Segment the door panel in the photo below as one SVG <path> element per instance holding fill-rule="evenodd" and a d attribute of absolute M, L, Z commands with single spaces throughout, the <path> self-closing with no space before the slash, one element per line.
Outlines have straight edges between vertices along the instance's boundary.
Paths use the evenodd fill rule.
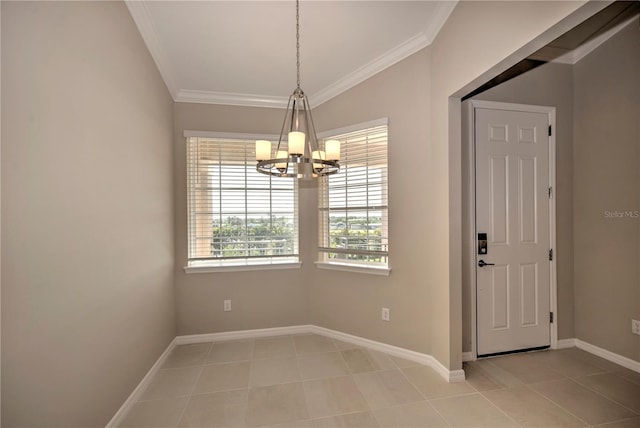
<path fill-rule="evenodd" d="M 503 329 L 509 329 L 509 323 L 510 302 L 509 295 L 509 266 L 496 266 L 492 269 L 491 276 L 491 295 L 492 327 L 494 330 Z"/>
<path fill-rule="evenodd" d="M 478 233 L 487 233 L 488 253 L 476 256 L 490 265 L 476 268 L 477 282 L 477 353 L 481 355 L 545 346 L 550 344 L 549 302 L 550 298 L 550 263 L 547 256 L 550 246 L 550 231 L 548 191 L 549 183 L 549 158 L 548 115 L 544 113 L 475 108 L 476 179 L 476 229 Z"/>
<path fill-rule="evenodd" d="M 509 221 L 508 200 L 508 184 L 508 157 L 504 156 L 493 156 L 490 158 L 491 166 L 490 176 L 491 182 L 491 200 L 490 204 L 491 212 L 491 233 L 489 237 L 489 242 L 493 245 L 504 245 L 508 244 L 509 238 L 509 232 L 508 225 Z"/>
<path fill-rule="evenodd" d="M 535 158 L 519 158 L 519 187 L 518 191 L 519 201 L 519 211 L 521 215 L 519 216 L 520 240 L 520 244 L 535 244 L 537 241 L 537 227 L 538 223 L 536 205 L 536 201 L 537 167 Z"/>
<path fill-rule="evenodd" d="M 537 264 L 529 263 L 520 265 L 520 290 L 521 326 L 535 326 L 538 321 L 538 291 L 537 268 Z"/>

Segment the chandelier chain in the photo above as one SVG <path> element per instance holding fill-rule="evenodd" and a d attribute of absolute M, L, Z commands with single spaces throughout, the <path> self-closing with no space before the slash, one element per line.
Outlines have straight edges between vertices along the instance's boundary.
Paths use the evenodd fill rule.
<path fill-rule="evenodd" d="M 299 38 L 300 40 L 299 29 L 299 0 L 296 0 L 296 55 L 297 77 L 297 89 L 300 89 L 300 43 Z"/>
<path fill-rule="evenodd" d="M 272 176 L 306 179 L 326 176 L 338 173 L 340 169 L 339 158 L 339 142 L 334 140 L 332 145 L 331 156 L 319 146 L 309 103 L 300 86 L 300 15 L 299 6 L 300 0 L 296 0 L 296 61 L 297 87 L 294 92 L 290 95 L 277 145 L 275 149 L 275 156 L 271 157 L 273 152 L 271 142 L 264 140 L 256 141 L 256 169 L 260 173 Z"/>

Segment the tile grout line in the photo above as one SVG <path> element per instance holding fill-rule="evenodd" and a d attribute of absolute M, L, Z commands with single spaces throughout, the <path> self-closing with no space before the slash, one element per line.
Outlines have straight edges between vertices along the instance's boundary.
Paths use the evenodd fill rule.
<path fill-rule="evenodd" d="M 402 374 L 406 379 L 428 402 L 445 399 L 456 397 L 471 395 L 478 393 L 479 391 L 465 380 L 464 382 L 458 382 L 461 383 L 466 383 L 470 387 L 471 387 L 473 391 L 464 393 L 456 394 L 451 395 L 442 397 L 428 398 L 408 377 L 404 371 L 404 369 L 414 367 L 425 367 L 432 370 L 432 368 L 425 365 L 419 364 L 416 366 L 412 366 L 408 367 L 400 368 L 399 369 Z"/>
<path fill-rule="evenodd" d="M 445 400 L 450 398 L 461 397 L 472 395 L 478 395 L 488 402 L 494 407 L 501 413 L 518 426 L 522 427 L 523 425 L 519 423 L 485 396 L 480 390 L 465 380 L 465 381 L 473 390 L 473 392 L 461 394 L 454 395 L 446 397 L 441 397 L 430 399 L 432 400 L 426 399 L 429 404 L 433 401 Z M 432 405 L 433 409 L 447 422 L 450 426 L 452 424 L 440 413 L 436 407 Z M 501 370 L 502 369 L 494 364 L 490 364 L 493 366 Z M 505 387 L 499 389 L 507 389 Z M 488 375 L 490 373 L 485 373 Z"/>
<path fill-rule="evenodd" d="M 550 398 L 545 396 L 545 395 L 531 387 L 531 385 L 523 382 L 522 385 L 535 393 L 570 415 L 574 417 L 579 421 L 583 423 L 587 426 L 591 426 L 590 424 Z M 497 365 L 490 361 L 488 363 L 494 367 L 505 372 L 519 380 L 519 378 L 511 373 L 507 370 L 503 369 Z M 571 378 L 567 376 L 560 372 L 557 372 L 564 376 L 564 379 L 553 380 L 549 381 L 537 382 L 538 383 L 554 382 L 560 380 L 571 380 Z M 481 393 L 487 400 L 491 402 L 491 400 L 487 397 L 481 392 Z M 513 387 L 506 387 L 503 389 L 508 389 Z M 497 404 L 492 403 L 497 407 Z"/>
<path fill-rule="evenodd" d="M 447 420 L 441 412 L 434 406 L 433 406 L 429 400 L 425 400 L 425 402 L 429 405 L 431 409 L 433 409 L 436 414 L 448 425 L 446 426 L 452 426 L 452 425 L 449 420 Z"/>
<path fill-rule="evenodd" d="M 392 360 L 392 361 L 398 368 L 398 369 L 410 385 L 412 385 L 425 400 L 425 401 L 446 424 L 450 427 L 452 426 L 451 422 L 446 418 L 444 416 L 436 407 L 431 404 L 430 400 L 426 396 L 408 377 L 404 371 L 396 362 Z"/>
<path fill-rule="evenodd" d="M 351 380 L 362 397 L 367 408 L 368 413 L 371 415 L 380 427 L 380 423 L 375 416 L 374 412 L 370 405 L 359 386 L 357 382 L 353 372 L 351 371 L 350 367 L 343 354 L 344 350 L 339 350 L 336 344 L 336 339 L 332 339 L 333 346 L 339 351 L 337 351 L 340 355 L 341 359 L 344 363 L 347 370 L 349 376 Z M 350 412 L 353 413 L 359 413 L 357 412 Z M 357 347 L 352 349 L 358 349 Z"/>
<path fill-rule="evenodd" d="M 303 384 L 308 381 L 322 381 L 333 378 L 346 376 L 340 375 L 303 380 L 300 362 L 300 357 L 308 354 L 300 354 L 293 335 L 281 335 L 288 336 L 293 348 L 297 372 L 300 380 L 274 384 L 278 385 L 295 383 L 300 382 L 302 387 L 308 418 L 291 421 L 295 424 L 318 419 L 336 417 L 343 423 L 342 416 L 367 412 L 378 425 L 382 426 L 374 411 L 421 403 L 426 403 L 445 424 L 452 425 L 434 406 L 432 402 L 477 394 L 484 400 L 518 426 L 523 426 L 489 398 L 486 394 L 493 390 L 482 391 L 465 380 L 471 391 L 465 393 L 429 399 L 407 376 L 405 369 L 413 367 L 426 367 L 433 370 L 431 367 L 417 363 L 413 366 L 402 368 L 389 354 L 383 353 L 390 360 L 390 368 L 384 369 L 375 361 L 367 348 L 363 348 L 365 355 L 373 370 L 359 373 L 352 372 L 344 354 L 345 350 L 338 348 L 337 339 L 329 338 L 334 349 L 329 351 L 310 353 L 315 354 L 334 352 L 340 352 L 340 359 L 346 366 L 348 375 L 364 399 L 364 405 L 362 410 L 348 412 L 314 418 L 310 414 L 309 400 Z M 562 381 L 569 381 L 573 384 L 595 394 L 608 402 L 615 404 L 628 411 L 635 416 L 603 422 L 603 424 L 632 420 L 640 416 L 640 413 L 588 385 L 584 385 L 577 380 L 599 376 L 608 375 L 621 382 L 636 387 L 640 384 L 612 370 L 605 369 L 600 366 L 588 363 L 602 372 L 579 375 L 572 377 L 566 374 L 566 370 L 552 369 L 562 375 L 561 379 L 544 380 L 540 382 L 524 383 L 510 371 L 499 366 L 492 361 L 487 361 L 488 367 L 499 370 L 498 375 L 502 374 L 507 375 L 518 381 L 518 384 L 509 386 L 502 383 L 481 365 L 476 366 L 480 373 L 496 384 L 502 391 L 523 386 L 554 406 L 589 427 L 600 426 L 590 424 L 541 392 L 533 388 L 536 384 L 541 384 Z M 356 381 L 356 374 L 376 374 L 391 370 L 399 370 L 402 376 L 419 394 L 422 400 L 406 403 L 401 403 L 373 409 L 363 394 Z M 249 414 L 249 393 L 252 388 L 251 380 L 254 369 L 256 340 L 251 338 L 251 345 L 249 356 L 248 378 L 246 388 L 238 388 L 230 390 L 205 392 L 199 394 L 195 394 L 196 389 L 202 378 L 204 370 L 207 365 L 214 365 L 236 363 L 240 363 L 244 360 L 238 360 L 222 362 L 207 362 L 208 358 L 214 349 L 216 342 L 210 342 L 204 357 L 200 363 L 178 367 L 159 368 L 158 373 L 162 370 L 170 371 L 189 368 L 199 368 L 195 381 L 188 395 L 172 398 L 172 400 L 187 399 L 179 415 L 178 424 L 183 423 L 188 408 L 193 398 L 208 394 L 232 391 L 245 391 L 243 421 L 246 427 Z M 137 400 L 137 402 L 149 402 L 162 400 Z M 352 349 L 361 349 L 359 346 Z M 282 358 L 273 356 L 269 358 Z"/>
<path fill-rule="evenodd" d="M 243 427 L 246 427 L 248 419 L 249 413 L 249 399 L 252 387 L 252 379 L 253 367 L 255 352 L 255 338 L 251 340 L 251 349 L 249 357 L 249 370 L 247 382 L 246 397 L 244 409 L 242 416 L 243 423 Z"/>
<path fill-rule="evenodd" d="M 520 423 L 509 415 L 503 410 L 490 400 L 486 397 L 480 392 L 478 392 L 480 396 L 492 406 L 505 416 L 510 420 L 514 422 L 517 426 L 521 427 L 525 426 L 524 425 Z"/>
<path fill-rule="evenodd" d="M 252 387 L 252 382 L 251 382 L 253 370 L 254 357 L 255 343 L 255 339 L 252 340 L 252 341 L 250 353 L 249 358 L 249 369 L 247 383 L 247 390 L 251 389 Z"/>
<path fill-rule="evenodd" d="M 344 350 L 339 349 L 335 342 L 335 338 L 329 338 L 334 348 L 333 350 L 322 352 L 317 352 L 313 354 L 319 354 L 338 353 L 345 366 L 347 369 L 347 373 L 341 375 L 317 378 L 313 379 L 302 380 L 301 382 L 325 380 L 335 378 L 342 378 L 349 377 L 356 387 L 356 388 L 361 395 L 367 408 L 367 409 L 361 411 L 341 413 L 314 418 L 309 413 L 309 421 L 320 419 L 336 417 L 341 417 L 345 415 L 367 412 L 373 416 L 377 423 L 380 425 L 364 395 L 358 386 L 353 375 L 350 370 L 348 365 L 342 353 Z M 305 392 L 305 399 L 308 408 L 308 399 Z M 303 389 L 304 391 L 304 384 Z"/>
<path fill-rule="evenodd" d="M 383 427 L 380 421 L 375 414 L 375 410 L 381 410 L 379 409 L 373 409 L 367 400 L 357 383 L 355 377 L 356 373 L 352 372 L 348 363 L 344 357 L 343 352 L 347 350 L 360 350 L 368 355 L 369 350 L 356 347 L 345 350 L 338 350 L 342 358 L 346 365 L 350 375 L 356 387 L 363 397 L 369 413 L 377 423 L 379 427 Z M 402 371 L 393 359 L 389 358 L 390 361 L 394 368 L 385 370 L 381 368 L 368 372 L 361 372 L 364 373 L 379 373 L 385 371 L 398 370 L 411 386 L 415 388 L 419 395 L 424 398 L 423 394 L 408 380 Z M 412 403 L 404 403 L 386 407 L 387 408 L 397 407 Z M 333 339 L 334 345 L 337 349 L 336 339 Z M 345 414 L 359 413 L 357 412 L 352 412 Z M 384 354 L 388 357 L 390 355 Z"/>
<path fill-rule="evenodd" d="M 213 342 L 212 342 L 207 353 L 207 354 L 203 360 L 202 364 L 200 366 L 200 370 L 198 374 L 197 378 L 192 387 L 191 391 L 187 397 L 187 401 L 182 411 L 178 420 L 178 427 L 182 423 L 190 403 L 193 396 L 193 392 L 194 392 L 199 382 L 206 363 L 207 357 L 211 351 L 213 347 Z"/>
<path fill-rule="evenodd" d="M 635 419 L 639 419 L 640 422 L 640 415 L 638 415 L 633 417 L 621 419 L 609 422 L 605 422 L 604 424 L 595 425 L 592 427 L 599 427 L 601 426 L 610 424 L 615 422 L 615 423 L 619 422 L 630 421 Z"/>
<path fill-rule="evenodd" d="M 510 371 L 499 366 L 492 361 L 490 360 L 486 360 L 488 365 L 492 367 L 497 371 L 504 373 L 512 378 L 516 381 L 518 386 L 522 385 L 526 385 L 526 383 L 521 379 L 512 373 Z M 504 388 L 508 388 L 511 386 L 504 384 L 501 380 L 500 383 Z M 488 377 L 493 378 L 493 377 L 490 372 L 484 371 L 487 375 Z"/>
<path fill-rule="evenodd" d="M 362 397 L 363 400 L 367 409 L 366 411 L 373 417 L 376 422 L 380 425 L 379 421 L 377 419 L 371 406 L 367 400 L 364 394 L 361 390 L 356 381 L 355 377 L 353 373 L 349 373 L 349 376 L 351 380 Z M 345 363 L 346 365 L 346 360 Z M 347 367 L 348 369 L 348 364 Z"/>
<path fill-rule="evenodd" d="M 410 385 L 427 401 L 428 401 L 428 397 L 426 397 L 426 395 L 412 382 L 411 381 L 404 371 L 403 368 L 399 367 L 398 368 L 398 369 L 401 374 Z"/>
<path fill-rule="evenodd" d="M 546 396 L 540 392 L 536 390 L 530 385 L 524 385 L 532 391 L 550 402 L 561 409 L 574 417 L 578 420 L 584 423 L 588 426 L 592 426 L 587 421 L 581 418 L 568 409 L 563 406 L 559 403 L 555 402 L 554 400 L 549 397 Z M 568 380 L 572 380 L 569 377 Z"/>
<path fill-rule="evenodd" d="M 528 385 L 532 390 L 541 394 L 546 398 L 563 409 L 564 410 L 589 426 L 589 427 L 594 426 L 612 423 L 618 420 L 606 421 L 595 425 L 589 423 L 576 415 L 568 409 L 561 405 L 551 398 L 544 395 Z M 574 383 L 580 387 L 582 387 L 589 391 L 594 393 L 602 398 L 606 399 L 608 401 L 619 405 L 625 409 L 628 410 L 637 415 L 635 412 L 622 405 L 610 398 L 577 382 L 570 378 L 565 379 Z M 554 382 L 553 380 L 548 382 L 538 382 L 538 384 Z M 628 419 L 627 417 L 623 419 Z"/>
<path fill-rule="evenodd" d="M 347 375 L 353 383 L 360 394 L 365 404 L 367 410 L 364 410 L 369 413 L 374 419 L 380 425 L 370 405 L 356 381 L 354 374 L 351 370 L 349 365 L 344 356 L 343 352 L 344 350 L 339 349 L 336 343 L 336 339 L 331 338 L 332 343 L 334 347 L 339 354 L 342 362 L 343 362 L 347 370 Z M 347 414 L 358 413 L 363 413 L 361 412 L 347 412 L 349 413 L 344 413 L 334 416 L 342 416 Z M 351 348 L 354 349 L 359 349 L 357 348 Z"/>
<path fill-rule="evenodd" d="M 307 411 L 308 420 L 312 420 L 310 410 L 309 401 L 302 377 L 302 373 L 298 356 L 303 354 L 298 354 L 298 348 L 296 345 L 295 337 L 292 334 L 291 339 L 293 345 L 296 364 L 297 369 L 303 394 L 305 407 Z"/>
<path fill-rule="evenodd" d="M 640 376 L 637 379 L 629 377 L 625 377 L 622 373 L 624 372 L 622 371 L 611 371 L 613 374 L 627 381 L 636 385 L 640 386 Z M 640 375 L 640 373 L 640 372 L 636 372 L 625 368 L 625 369 L 630 371 L 634 374 L 636 375 Z"/>
<path fill-rule="evenodd" d="M 556 370 L 559 374 L 563 375 L 563 379 L 539 382 L 535 383 L 543 383 L 552 382 L 560 380 L 568 380 L 586 388 L 588 390 L 593 392 L 606 399 L 608 401 L 619 405 L 635 414 L 638 414 L 636 412 L 623 405 L 617 401 L 584 385 L 580 384 L 574 380 L 581 377 L 589 377 L 609 373 L 615 375 L 615 373 L 605 369 L 603 367 L 591 364 L 598 370 L 598 373 L 594 373 L 592 374 L 572 377 L 565 374 L 564 372 Z M 574 417 L 579 421 L 587 426 L 592 426 L 584 420 L 573 413 L 566 408 L 540 392 L 532 388 L 530 384 L 523 383 L 527 388 L 551 403 L 568 414 Z M 491 361 L 487 361 L 491 366 L 507 373 L 513 376 L 510 372 L 499 367 Z M 478 368 L 493 381 L 493 377 L 481 367 Z M 502 389 L 507 389 L 510 388 L 505 385 L 504 384 Z M 617 422 L 615 421 L 608 421 L 604 423 Z M 480 393 L 487 399 L 483 392 Z M 625 418 L 624 420 L 633 418 Z"/>
<path fill-rule="evenodd" d="M 569 379 L 578 385 L 616 404 L 633 413 L 638 416 L 640 416 L 640 413 L 636 412 L 635 410 L 628 407 L 622 403 L 621 403 L 612 397 L 610 397 L 598 391 L 597 390 L 586 385 L 581 384 L 573 379 Z M 614 372 L 609 372 L 604 374 L 609 374 L 619 378 L 624 381 L 636 385 L 632 382 L 628 381 L 625 379 L 616 375 Z M 587 377 L 601 375 L 603 374 L 595 374 L 588 376 L 582 376 Z"/>

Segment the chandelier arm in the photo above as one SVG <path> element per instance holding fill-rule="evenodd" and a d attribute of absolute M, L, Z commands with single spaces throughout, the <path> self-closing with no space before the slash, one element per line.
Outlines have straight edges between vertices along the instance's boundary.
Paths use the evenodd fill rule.
<path fill-rule="evenodd" d="M 278 157 L 278 153 L 280 149 L 283 138 L 287 120 L 287 115 L 285 114 L 279 138 L 277 147 L 273 157 L 277 158 Z M 290 96 L 288 101 L 287 108 L 287 112 L 291 104 L 293 96 Z M 289 163 L 287 160 L 284 172 L 287 173 L 289 168 Z M 260 169 L 257 170 L 260 171 Z"/>
<path fill-rule="evenodd" d="M 314 144 L 315 146 L 315 150 L 320 150 L 320 146 L 318 142 L 316 133 L 315 126 L 312 116 L 310 102 L 309 104 L 309 100 L 305 95 L 304 99 L 305 117 L 309 134 L 308 142 L 310 158 L 314 150 Z"/>
<path fill-rule="evenodd" d="M 289 132 L 296 131 L 298 130 L 299 120 L 299 107 L 298 96 L 297 92 L 293 91 L 295 92 L 291 96 L 293 100 L 292 104 L 291 117 Z M 294 122 L 295 124 L 295 130 L 294 127 Z"/>
<path fill-rule="evenodd" d="M 281 130 L 278 143 L 275 154 L 277 154 L 277 152 L 280 148 L 281 142 L 282 142 L 285 129 L 288 115 L 286 113 L 291 105 L 292 100 L 293 96 L 290 96 L 288 102 L 285 112 L 285 113 Z"/>

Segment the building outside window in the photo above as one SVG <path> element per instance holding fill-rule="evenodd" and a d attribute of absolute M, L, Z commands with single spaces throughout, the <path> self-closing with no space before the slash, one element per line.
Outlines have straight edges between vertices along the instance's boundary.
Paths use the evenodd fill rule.
<path fill-rule="evenodd" d="M 325 138 L 341 140 L 341 171 L 337 174 L 321 178 L 319 193 L 319 253 L 320 263 L 388 269 L 389 242 L 388 225 L 388 204 L 387 119 L 321 134 Z"/>
<path fill-rule="evenodd" d="M 273 265 L 299 262 L 297 180 L 272 177 L 258 173 L 255 167 L 255 138 L 218 138 L 189 136 L 187 141 L 188 225 L 188 268 L 209 267 Z"/>

